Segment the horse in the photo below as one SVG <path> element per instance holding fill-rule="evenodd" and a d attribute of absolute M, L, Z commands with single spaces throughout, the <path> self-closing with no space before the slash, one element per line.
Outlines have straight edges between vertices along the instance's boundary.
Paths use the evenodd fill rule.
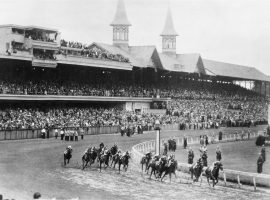
<path fill-rule="evenodd" d="M 115 155 L 112 155 L 112 158 L 111 167 L 114 163 L 114 167 L 115 169 L 115 165 L 118 163 L 119 163 L 120 158 L 120 154 L 116 153 Z"/>
<path fill-rule="evenodd" d="M 111 154 L 110 150 L 105 150 L 104 154 L 99 154 L 98 159 L 99 159 L 100 173 L 101 171 L 101 167 L 104 162 L 104 168 L 106 169 L 109 165 L 109 159 Z"/>
<path fill-rule="evenodd" d="M 191 174 L 191 178 L 193 181 L 194 182 L 198 182 L 198 179 L 201 178 L 201 182 L 202 182 L 201 173 L 202 175 L 203 168 L 203 164 L 202 159 L 200 159 L 196 162 L 198 163 L 193 164 L 189 169 L 189 170 Z M 193 179 L 193 174 L 195 175 L 195 179 Z"/>
<path fill-rule="evenodd" d="M 126 172 L 128 167 L 130 155 L 129 152 L 127 152 L 122 156 L 121 156 L 118 163 L 119 167 L 119 174 L 120 172 L 121 165 L 123 165 L 123 168 Z"/>
<path fill-rule="evenodd" d="M 164 169 L 166 162 L 166 160 L 162 158 L 161 158 L 157 161 L 158 160 L 154 160 L 148 165 L 148 169 L 147 169 L 148 171 L 150 167 L 151 168 L 150 177 L 149 177 L 151 180 L 151 177 L 154 171 L 154 174 L 157 179 L 158 178 L 160 178 L 161 177 L 161 173 L 165 170 Z M 156 173 L 158 173 L 158 177 L 156 175 Z"/>
<path fill-rule="evenodd" d="M 72 149 L 67 149 L 64 153 L 64 166 L 69 163 L 70 158 L 71 160 L 72 154 Z"/>
<path fill-rule="evenodd" d="M 220 170 L 224 171 L 223 170 L 223 166 L 221 162 L 219 161 L 217 161 L 213 163 L 213 167 L 207 167 L 205 171 L 205 172 L 209 186 L 210 186 L 209 180 L 210 178 L 213 182 L 213 187 L 218 183 L 219 171 Z"/>
<path fill-rule="evenodd" d="M 110 157 L 112 161 L 111 164 L 112 165 L 114 161 L 115 155 L 116 155 L 118 151 L 118 147 L 115 143 L 114 146 L 111 147 L 110 152 L 111 152 Z"/>
<path fill-rule="evenodd" d="M 84 154 L 82 157 L 82 163 L 83 163 L 82 167 L 83 171 L 85 167 L 86 167 L 89 161 L 91 167 L 91 165 L 92 165 L 97 157 L 97 151 L 95 147 L 91 148 L 89 148 Z"/>
<path fill-rule="evenodd" d="M 146 170 L 148 175 L 148 170 L 147 169 L 151 159 L 151 153 L 147 153 L 147 154 L 143 156 L 140 162 L 140 163 L 142 167 L 142 173 L 143 171 L 143 165 L 147 166 L 145 168 L 145 172 Z"/>
<path fill-rule="evenodd" d="M 167 174 L 169 174 L 170 180 L 171 183 L 171 176 L 172 172 L 175 176 L 175 178 L 177 178 L 176 174 L 177 166 L 178 164 L 176 160 L 170 160 L 165 166 L 163 170 L 164 170 L 164 174 L 162 177 L 162 173 L 163 173 L 162 171 L 160 175 L 161 179 L 161 183 L 163 179 Z"/>

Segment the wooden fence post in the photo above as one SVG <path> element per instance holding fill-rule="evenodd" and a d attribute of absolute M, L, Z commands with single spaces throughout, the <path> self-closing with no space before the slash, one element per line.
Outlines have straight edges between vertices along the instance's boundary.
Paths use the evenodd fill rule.
<path fill-rule="evenodd" d="M 255 192 L 256 190 L 256 179 L 257 178 L 253 177 L 254 190 Z"/>
<path fill-rule="evenodd" d="M 224 183 L 226 187 L 226 174 L 223 170 L 223 173 Z"/>
<path fill-rule="evenodd" d="M 238 173 L 237 178 L 238 186 L 241 187 L 240 178 L 239 174 Z"/>

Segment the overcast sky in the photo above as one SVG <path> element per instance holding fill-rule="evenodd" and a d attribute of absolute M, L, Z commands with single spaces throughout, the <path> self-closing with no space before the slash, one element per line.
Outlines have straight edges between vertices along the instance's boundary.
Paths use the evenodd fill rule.
<path fill-rule="evenodd" d="M 163 28 L 168 7 L 170 3 L 175 28 L 179 35 L 177 38 L 177 53 L 200 53 L 203 58 L 255 67 L 270 76 L 270 0 L 125 0 L 126 7 L 128 18 L 132 25 L 130 28 L 130 45 L 155 45 L 160 52 L 161 50 L 161 37 L 159 36 Z M 62 33 L 62 38 L 67 40 L 78 41 L 89 44 L 93 42 L 112 43 L 112 29 L 109 25 L 112 21 L 114 17 L 118 0 L 0 0 L 0 24 L 35 25 L 58 29 Z"/>

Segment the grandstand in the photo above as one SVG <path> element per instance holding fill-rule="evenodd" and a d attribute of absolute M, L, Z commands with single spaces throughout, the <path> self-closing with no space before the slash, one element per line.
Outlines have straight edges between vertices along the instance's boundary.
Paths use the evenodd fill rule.
<path fill-rule="evenodd" d="M 223 120 L 242 121 L 247 122 L 251 121 L 266 122 L 265 97 L 270 94 L 270 81 L 269 77 L 253 67 L 249 67 L 209 60 L 204 58 L 199 54 L 176 54 L 176 41 L 177 33 L 174 27 L 171 13 L 169 9 L 162 34 L 162 52 L 158 52 L 155 46 L 129 46 L 129 28 L 131 24 L 127 17 L 124 2 L 119 0 L 115 16 L 111 24 L 113 31 L 113 44 L 106 44 L 94 42 L 90 44 L 83 44 L 79 42 L 72 42 L 64 40 L 58 30 L 36 26 L 4 25 L 0 26 L 0 100 L 3 106 L 1 113 L 5 113 L 4 108 L 8 108 L 14 111 L 19 108 L 24 109 L 22 105 L 34 105 L 42 108 L 47 107 L 47 114 L 53 112 L 55 104 L 68 107 L 76 103 L 88 108 L 108 106 L 129 112 L 144 113 L 148 115 L 152 113 L 159 115 L 167 112 L 169 117 L 163 118 L 165 123 L 193 123 L 206 122 L 200 118 L 208 118 L 212 124 L 214 118 L 220 125 Z M 201 119 L 191 119 L 185 112 L 190 113 L 194 112 L 193 106 L 198 104 L 198 100 L 210 102 L 209 107 L 215 106 L 220 108 L 214 113 L 206 112 L 197 116 Z M 258 111 L 261 115 L 248 112 L 241 112 L 242 108 L 248 108 Z M 238 114 L 234 111 L 223 111 L 229 107 L 236 108 Z M 143 121 L 155 121 L 154 117 L 148 117 Z M 186 99 L 191 99 L 194 104 L 187 105 Z M 174 113 L 178 113 L 178 119 L 174 118 Z M 187 110 L 180 111 L 184 106 Z M 242 83 L 241 87 L 235 83 Z M 259 102 L 256 106 L 255 101 Z"/>

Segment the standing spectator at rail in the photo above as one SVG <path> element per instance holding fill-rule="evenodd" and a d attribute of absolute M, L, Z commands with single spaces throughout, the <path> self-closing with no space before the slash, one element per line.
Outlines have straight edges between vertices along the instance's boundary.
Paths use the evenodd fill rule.
<path fill-rule="evenodd" d="M 261 153 L 263 160 L 264 163 L 266 160 L 266 152 L 265 147 L 266 146 L 262 145 Z"/>
<path fill-rule="evenodd" d="M 257 173 L 262 173 L 263 164 L 264 160 L 263 162 L 263 158 L 260 151 L 259 156 L 257 162 Z"/>
<path fill-rule="evenodd" d="M 204 145 L 205 149 L 202 153 L 201 157 L 203 162 L 203 166 L 207 167 L 208 164 L 207 159 L 208 158 L 207 151 L 206 147 Z"/>
<path fill-rule="evenodd" d="M 208 139 L 208 135 L 205 135 L 205 145 L 208 145 L 209 143 Z"/>
<path fill-rule="evenodd" d="M 219 141 L 223 140 L 222 139 L 222 136 L 223 134 L 220 130 L 219 135 Z"/>
<path fill-rule="evenodd" d="M 250 138 L 251 130 L 249 128 L 248 131 L 248 141 Z"/>
<path fill-rule="evenodd" d="M 74 129 L 75 141 L 78 141 L 78 132 L 79 131 L 75 130 Z"/>
<path fill-rule="evenodd" d="M 166 142 L 163 143 L 164 148 L 163 155 L 167 156 L 168 148 L 168 146 Z"/>
<path fill-rule="evenodd" d="M 202 135 L 200 135 L 200 145 L 203 146 L 204 144 L 204 139 Z"/>
<path fill-rule="evenodd" d="M 183 146 L 185 150 L 187 146 L 187 139 L 185 135 L 184 136 L 183 141 Z"/>
<path fill-rule="evenodd" d="M 69 141 L 69 132 L 66 128 L 65 130 L 65 140 L 68 141 Z"/>
<path fill-rule="evenodd" d="M 62 141 L 64 138 L 64 134 L 63 127 L 60 131 L 60 136 Z"/>
<path fill-rule="evenodd" d="M 44 127 L 41 131 L 41 138 L 45 139 L 46 135 L 46 131 Z"/>
<path fill-rule="evenodd" d="M 46 130 L 45 128 L 47 135 L 47 139 L 49 139 L 50 135 L 50 130 L 48 126 L 47 126 Z"/>
<path fill-rule="evenodd" d="M 79 132 L 81 136 L 81 140 L 85 139 L 84 138 L 84 129 L 83 128 L 79 128 Z"/>
<path fill-rule="evenodd" d="M 216 153 L 216 159 L 217 161 L 221 161 L 222 157 L 220 148 L 221 147 L 217 146 Z"/>
<path fill-rule="evenodd" d="M 188 154 L 188 164 L 193 164 L 194 154 L 194 153 L 191 147 L 189 147 Z"/>
<path fill-rule="evenodd" d="M 56 127 L 54 131 L 55 137 L 56 140 L 58 137 L 58 129 Z"/>
<path fill-rule="evenodd" d="M 69 131 L 70 137 L 70 141 L 73 141 L 74 139 L 74 131 L 72 130 Z"/>

